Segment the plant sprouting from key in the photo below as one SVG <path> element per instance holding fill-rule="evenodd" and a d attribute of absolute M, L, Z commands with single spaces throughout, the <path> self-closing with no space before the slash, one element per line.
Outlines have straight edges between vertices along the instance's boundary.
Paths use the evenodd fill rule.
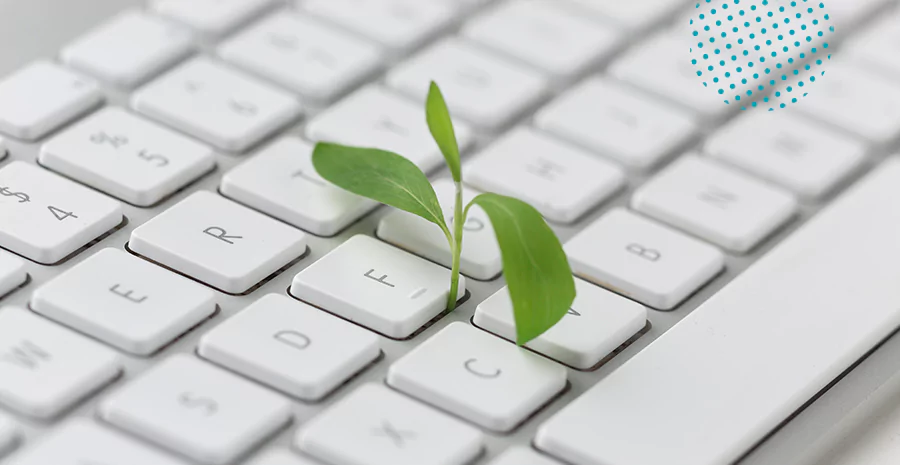
<path fill-rule="evenodd" d="M 452 255 L 450 288 L 447 310 L 453 310 L 457 301 L 464 226 L 470 209 L 476 205 L 484 211 L 492 223 L 501 252 L 504 274 L 513 306 L 517 343 L 523 345 L 555 325 L 567 312 L 575 298 L 575 284 L 566 256 L 558 239 L 537 210 L 518 199 L 491 193 L 479 194 L 467 205 L 463 206 L 461 165 L 458 144 L 449 111 L 439 87 L 432 81 L 426 101 L 426 121 L 433 138 L 444 157 L 455 184 L 454 206 L 450 227 L 445 221 L 443 210 L 427 177 L 416 165 L 401 155 L 373 148 L 354 147 L 322 142 L 317 144 L 313 153 L 313 164 L 320 176 L 341 188 L 418 216 L 440 228 L 446 238 Z"/>

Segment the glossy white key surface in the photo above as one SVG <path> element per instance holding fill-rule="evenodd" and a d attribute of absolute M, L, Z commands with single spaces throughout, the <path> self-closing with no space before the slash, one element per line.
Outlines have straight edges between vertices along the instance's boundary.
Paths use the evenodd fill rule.
<path fill-rule="evenodd" d="M 122 87 L 130 88 L 146 80 L 186 55 L 191 49 L 191 36 L 188 31 L 165 20 L 137 10 L 130 10 L 111 19 L 65 46 L 59 53 L 63 62 L 100 80 Z"/>
<path fill-rule="evenodd" d="M 596 283 L 657 309 L 668 310 L 673 308 L 720 272 L 724 265 L 724 256 L 719 250 L 705 243 L 672 230 L 660 224 L 622 209 L 615 209 L 604 215 L 567 242 L 564 247 L 574 272 L 586 280 Z"/>
<path fill-rule="evenodd" d="M 32 164 L 16 160 L 0 168 L 0 246 L 40 263 L 49 264 L 58 262 L 94 239 L 119 225 L 123 219 L 121 203 Z"/>
<path fill-rule="evenodd" d="M 0 297 L 4 296 L 12 291 L 26 282 L 28 275 L 25 262 L 19 258 L 11 254 L 4 251 L 0 251 Z"/>
<path fill-rule="evenodd" d="M 132 204 L 143 206 L 153 205 L 213 168 L 215 164 L 213 151 L 208 147 L 189 138 L 116 107 L 106 107 L 55 136 L 43 145 L 39 157 L 39 162 L 44 166 Z"/>
<path fill-rule="evenodd" d="M 787 112 L 754 112 L 732 122 L 707 140 L 704 151 L 714 157 L 790 190 L 807 201 L 819 199 L 860 168 L 865 158 L 867 147 L 860 141 L 846 136 Z"/>
<path fill-rule="evenodd" d="M 453 322 L 389 367 L 387 379 L 388 384 L 423 401 L 460 416 L 481 426 L 496 431 L 509 431 L 564 389 L 567 375 L 564 367 L 518 347 L 466 323 Z"/>
<path fill-rule="evenodd" d="M 300 114 L 300 105 L 293 95 L 265 83 L 244 73 L 215 62 L 208 58 L 200 57 L 187 62 L 143 87 L 132 96 L 131 103 L 136 110 L 184 132 L 188 133 L 224 150 L 241 151 L 260 141 L 263 137 L 285 125 Z"/>
<path fill-rule="evenodd" d="M 36 290 L 31 301 L 31 308 L 36 312 L 125 351 L 140 355 L 150 355 L 216 311 L 215 295 L 208 288 L 118 249 L 109 248 L 98 252 Z"/>
<path fill-rule="evenodd" d="M 378 336 L 306 304 L 279 294 L 270 294 L 263 297 L 201 338 L 198 352 L 202 357 L 291 395 L 306 400 L 318 400 L 380 356 Z"/>
<path fill-rule="evenodd" d="M 48 61 L 37 61 L 26 66 L 0 80 L 0 131 L 16 138 L 28 140 L 35 140 L 84 113 L 100 103 L 102 98 L 99 88 L 94 82 L 76 74 Z"/>
<path fill-rule="evenodd" d="M 394 209 L 379 221 L 377 232 L 379 238 L 450 268 L 453 263 L 449 245 L 442 231 L 432 223 L 410 213 Z M 502 263 L 500 251 L 492 225 L 486 213 L 479 206 L 473 206 L 469 211 L 464 228 L 465 233 L 461 258 L 461 272 L 475 279 L 486 280 L 493 279 L 502 272 Z M 452 228 L 455 187 L 448 178 L 434 182 L 434 188 L 443 209 L 446 223 Z M 479 192 L 464 187 L 463 196 L 464 205 L 469 203 Z"/>
<path fill-rule="evenodd" d="M 270 449 L 246 464 L 248 465 L 320 465 L 319 463 L 311 461 L 310 459 L 306 458 L 285 449 Z"/>
<path fill-rule="evenodd" d="M 894 13 L 884 15 L 878 20 L 857 34 L 845 44 L 843 49 L 844 57 L 850 59 L 850 61 L 863 63 L 867 66 L 894 77 L 900 76 L 900 55 L 893 53 L 895 45 L 900 42 L 900 28 L 895 27 L 900 19 L 900 14 Z"/>
<path fill-rule="evenodd" d="M 621 169 L 598 156 L 526 127 L 513 130 L 494 142 L 465 165 L 464 180 L 482 191 L 493 192 L 518 198 L 537 208 L 548 220 L 563 223 L 574 221 L 623 187 L 625 183 L 625 176 Z"/>
<path fill-rule="evenodd" d="M 13 465 L 97 465 L 115 464 L 142 465 L 187 465 L 186 462 L 148 447 L 129 437 L 112 429 L 100 425 L 88 419 L 79 419 L 72 420 L 53 430 L 50 434 L 39 441 L 29 445 L 27 449 L 13 456 L 4 464 Z"/>
<path fill-rule="evenodd" d="M 303 255 L 306 249 L 306 235 L 298 230 L 208 191 L 199 191 L 132 231 L 129 247 L 132 251 L 226 292 L 237 294 L 244 292 L 287 264 Z"/>
<path fill-rule="evenodd" d="M 291 295 L 391 338 L 406 338 L 445 309 L 449 292 L 450 270 L 422 259 L 369 236 L 355 235 L 322 258 L 296 275 L 290 289 Z M 465 278 L 460 276 L 458 298 L 465 296 Z"/>
<path fill-rule="evenodd" d="M 303 451 L 326 462 L 344 465 L 465 465 L 475 459 L 482 451 L 483 435 L 477 429 L 421 404 L 380 384 L 364 384 L 340 401 L 301 427 L 296 436 L 295 443 Z"/>
<path fill-rule="evenodd" d="M 461 33 L 466 37 L 521 60 L 557 77 L 572 77 L 607 56 L 619 41 L 619 35 L 614 29 L 581 14 L 555 0 L 538 0 L 526 2 L 513 2 L 502 5 L 466 23 Z"/>
<path fill-rule="evenodd" d="M 219 46 L 218 54 L 226 60 L 294 91 L 313 101 L 329 101 L 350 87 L 368 76 L 381 66 L 382 52 L 380 47 L 329 26 L 324 21 L 298 14 L 282 12 L 262 21 Z"/>
<path fill-rule="evenodd" d="M 796 105 L 797 110 L 811 117 L 841 128 L 876 144 L 884 144 L 900 136 L 900 85 L 893 79 L 858 67 L 846 62 L 836 61 L 828 64 L 827 74 L 816 82 L 817 88 L 804 99 L 802 105 Z"/>
<path fill-rule="evenodd" d="M 456 11 L 451 2 L 412 0 L 297 0 L 298 7 L 312 14 L 341 25 L 357 33 L 365 36 L 396 51 L 412 48 L 446 28 L 453 19 Z"/>
<path fill-rule="evenodd" d="M 400 95 L 376 85 L 372 85 L 357 91 L 315 117 L 309 123 L 306 128 L 306 135 L 309 140 L 333 142 L 349 145 L 367 147 L 375 147 L 397 153 L 409 159 L 425 172 L 429 172 L 444 164 L 444 160 L 430 133 L 423 115 L 423 107 L 412 103 Z M 454 125 L 460 149 L 463 153 L 473 141 L 473 135 L 467 125 L 454 121 Z"/>
<path fill-rule="evenodd" d="M 900 211 L 892 207 L 900 191 L 900 162 L 892 159 L 860 182 L 670 330 L 544 424 L 537 437 L 538 447 L 566 460 L 589 465 L 670 464 L 710 465 L 731 463 L 900 325 L 900 288 L 896 284 L 900 264 L 883 257 L 900 255 Z M 658 395 L 664 385 L 668 395 Z"/>
<path fill-rule="evenodd" d="M 702 85 L 697 76 L 695 66 L 690 63 L 690 53 L 685 51 L 689 36 L 661 33 L 640 42 L 620 56 L 610 66 L 608 72 L 617 79 L 690 109 L 695 114 L 709 120 L 713 120 L 740 109 L 737 105 L 726 105 L 718 95 Z M 624 5 L 630 5 L 634 2 L 623 2 Z M 608 0 L 614 2 L 619 0 Z"/>
<path fill-rule="evenodd" d="M 0 458 L 10 450 L 15 447 L 19 437 L 19 429 L 12 419 L 4 414 L 0 414 Z"/>
<path fill-rule="evenodd" d="M 221 35 L 241 24 L 251 19 L 272 5 L 273 0 L 151 0 L 150 5 L 151 10 L 161 15 L 169 17 L 190 27 L 204 35 L 213 36 Z"/>
<path fill-rule="evenodd" d="M 542 97 L 547 90 L 547 81 L 544 76 L 483 47 L 458 39 L 451 38 L 442 41 L 423 50 L 389 72 L 387 76 L 387 84 L 419 101 L 425 102 L 430 83 L 434 81 L 439 84 L 452 114 L 482 129 L 492 130 L 501 128 Z"/>
<path fill-rule="evenodd" d="M 0 404 L 21 414 L 44 419 L 52 418 L 112 380 L 120 371 L 120 360 L 115 352 L 95 342 L 37 316 L 22 308 L 8 306 L 0 308 Z"/>
<path fill-rule="evenodd" d="M 245 162 L 224 175 L 220 188 L 222 194 L 241 203 L 317 235 L 330 236 L 339 232 L 376 206 L 375 202 L 337 188 L 320 177 L 312 164 L 313 145 L 296 137 L 288 136 L 268 146 Z"/>
<path fill-rule="evenodd" d="M 835 24 L 835 31 L 839 34 L 844 34 L 854 31 L 858 28 L 860 22 L 881 10 L 886 6 L 891 3 L 890 0 L 831 0 L 826 6 Z"/>
<path fill-rule="evenodd" d="M 525 346 L 577 369 L 590 369 L 645 327 L 647 319 L 647 309 L 642 305 L 579 279 L 575 279 L 576 298 L 566 316 L 549 330 Z M 505 287 L 478 305 L 473 320 L 475 325 L 515 342 L 516 334 L 512 302 L 509 297 L 508 289 Z"/>
<path fill-rule="evenodd" d="M 535 122 L 538 127 L 564 139 L 580 145 L 633 169 L 646 169 L 656 164 L 682 146 L 695 134 L 697 127 L 692 117 L 680 110 L 608 79 L 594 78 L 570 90 L 541 110 L 535 117 Z"/>
<path fill-rule="evenodd" d="M 598 14 L 598 19 L 609 21 L 619 26 L 630 30 L 643 29 L 660 21 L 678 11 L 680 6 L 685 11 L 688 7 L 685 2 L 680 0 L 644 0 L 635 2 L 614 0 L 574 0 L 574 2 L 590 11 Z"/>
<path fill-rule="evenodd" d="M 291 402 L 244 379 L 201 361 L 190 355 L 183 354 L 168 358 L 109 396 L 100 405 L 100 415 L 106 421 L 131 433 L 206 465 L 225 465 L 231 463 L 288 422 L 291 417 Z"/>
<path fill-rule="evenodd" d="M 678 160 L 641 187 L 633 195 L 631 204 L 634 209 L 733 251 L 741 253 L 749 251 L 791 218 L 796 212 L 797 202 L 794 196 L 783 190 L 767 185 L 737 171 L 689 154 Z"/>
<path fill-rule="evenodd" d="M 516 446 L 507 450 L 488 465 L 559 465 L 559 463 L 547 457 L 540 454 L 529 448 L 520 446 Z"/>

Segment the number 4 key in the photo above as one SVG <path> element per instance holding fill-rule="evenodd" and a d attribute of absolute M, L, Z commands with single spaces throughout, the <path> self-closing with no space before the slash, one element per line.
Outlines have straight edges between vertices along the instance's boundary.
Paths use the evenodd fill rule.
<path fill-rule="evenodd" d="M 0 246 L 41 264 L 53 264 L 62 260 L 89 242 L 117 226 L 123 219 L 121 204 L 105 196 L 36 166 L 16 160 L 0 169 L 0 186 L 5 186 L 0 195 Z"/>
<path fill-rule="evenodd" d="M 62 221 L 69 217 L 74 218 L 79 218 L 74 213 L 65 211 L 53 206 L 48 206 L 47 209 L 60 221 Z"/>

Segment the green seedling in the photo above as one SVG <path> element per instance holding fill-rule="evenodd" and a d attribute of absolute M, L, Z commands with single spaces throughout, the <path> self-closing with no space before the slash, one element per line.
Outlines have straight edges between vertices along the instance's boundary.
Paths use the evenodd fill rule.
<path fill-rule="evenodd" d="M 358 195 L 372 199 L 418 216 L 436 225 L 446 236 L 452 257 L 450 291 L 446 309 L 454 310 L 459 283 L 460 260 L 463 244 L 463 227 L 470 208 L 476 205 L 484 211 L 492 223 L 501 252 L 503 269 L 514 311 L 517 343 L 523 345 L 545 332 L 565 316 L 575 298 L 575 284 L 567 258 L 559 240 L 538 211 L 528 204 L 517 199 L 492 193 L 480 194 L 463 207 L 461 165 L 458 145 L 449 111 L 439 87 L 432 81 L 426 103 L 426 120 L 432 136 L 444 157 L 455 184 L 455 198 L 451 228 L 447 224 L 439 201 L 426 175 L 413 163 L 401 155 L 378 149 L 347 146 L 323 142 L 316 145 L 313 154 L 313 163 L 320 176 L 339 187 Z"/>

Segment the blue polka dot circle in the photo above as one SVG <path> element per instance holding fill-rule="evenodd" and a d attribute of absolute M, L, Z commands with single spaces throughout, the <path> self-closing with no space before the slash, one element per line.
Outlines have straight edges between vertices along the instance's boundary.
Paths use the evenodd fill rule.
<path fill-rule="evenodd" d="M 818 0 L 697 0 L 695 13 L 690 20 L 691 48 L 691 63 L 696 69 L 696 74 L 705 86 L 730 105 L 739 105 L 742 110 L 762 108 L 772 111 L 797 103 L 808 94 L 825 73 L 824 67 L 831 57 L 830 42 L 834 33 L 833 23 L 824 3 Z"/>

